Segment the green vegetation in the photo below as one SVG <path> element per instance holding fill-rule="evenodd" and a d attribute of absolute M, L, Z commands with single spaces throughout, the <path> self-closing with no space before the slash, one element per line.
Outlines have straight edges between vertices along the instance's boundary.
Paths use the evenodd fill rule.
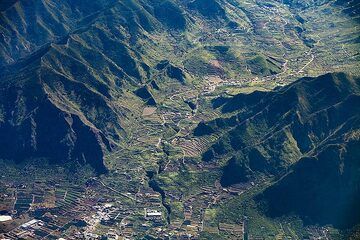
<path fill-rule="evenodd" d="M 219 178 L 219 172 L 215 171 L 201 172 L 193 172 L 185 169 L 178 172 L 174 172 L 166 174 L 161 174 L 158 179 L 161 185 L 165 187 L 165 190 L 170 190 L 183 193 L 186 196 L 195 192 L 198 191 L 200 187 L 205 186 L 210 186 L 214 185 L 215 180 Z"/>
<path fill-rule="evenodd" d="M 249 66 L 250 70 L 253 74 L 262 75 L 264 76 L 277 74 L 281 72 L 281 65 L 273 60 L 264 56 L 260 55 L 258 55 L 249 60 L 247 62 Z"/>
<path fill-rule="evenodd" d="M 69 1 L 37 0 L 30 4 L 23 0 L 0 2 L 0 155 L 1 161 L 0 210 L 17 218 L 7 227 L 15 237 L 18 227 L 32 218 L 48 219 L 58 215 L 55 226 L 51 225 L 48 232 L 36 231 L 38 238 L 68 238 L 94 232 L 103 238 L 114 233 L 130 239 L 184 237 L 191 233 L 196 239 L 238 239 L 242 236 L 269 239 L 296 239 L 318 237 L 329 239 L 357 238 L 358 230 L 359 194 L 358 188 L 359 106 L 359 6 L 356 1 L 338 0 L 311 1 L 169 0 L 83 0 Z M 84 219 L 89 227 L 77 226 L 76 218 Z M 146 216 L 145 208 L 154 212 L 157 219 Z"/>

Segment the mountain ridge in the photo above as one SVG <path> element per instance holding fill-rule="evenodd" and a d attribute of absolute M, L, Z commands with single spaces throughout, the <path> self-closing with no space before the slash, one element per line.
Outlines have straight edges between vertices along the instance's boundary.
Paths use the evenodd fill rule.
<path fill-rule="evenodd" d="M 223 136 L 203 154 L 203 161 L 215 161 L 224 157 L 235 156 L 231 161 L 232 167 L 236 163 L 242 165 L 243 175 L 239 176 L 243 181 L 249 178 L 245 175 L 251 176 L 254 172 L 263 171 L 273 174 L 277 174 L 285 170 L 294 163 L 302 156 L 312 151 L 328 141 L 342 135 L 357 126 L 359 116 L 356 104 L 359 98 L 359 78 L 353 78 L 342 73 L 322 75 L 317 78 L 307 78 L 301 79 L 281 89 L 268 93 L 253 93 L 249 95 L 238 95 L 228 100 L 216 100 L 214 103 L 223 101 L 222 110 L 230 113 L 230 117 L 213 121 L 198 127 L 203 129 L 207 128 L 209 132 L 223 132 Z M 252 102 L 252 97 L 263 95 L 258 102 Z M 232 178 L 233 183 L 236 183 L 236 178 Z M 232 177 L 224 172 L 224 176 Z M 200 131 L 195 128 L 195 133 Z"/>

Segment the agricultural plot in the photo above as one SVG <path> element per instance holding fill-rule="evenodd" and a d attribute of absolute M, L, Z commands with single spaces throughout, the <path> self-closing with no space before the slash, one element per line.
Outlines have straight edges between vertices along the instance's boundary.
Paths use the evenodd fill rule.
<path fill-rule="evenodd" d="M 250 239 L 297 239 L 304 236 L 310 236 L 315 238 L 326 237 L 331 228 L 304 228 L 300 219 L 271 219 L 262 215 L 251 198 L 279 180 L 270 173 L 251 177 L 242 185 L 222 186 L 220 182 L 230 154 L 203 161 L 204 153 L 221 138 L 226 130 L 203 136 L 194 135 L 194 130 L 199 124 L 228 116 L 217 103 L 240 93 L 249 94 L 257 91 L 266 92 L 288 84 L 301 77 L 315 76 L 329 72 L 343 71 L 359 76 L 359 35 L 357 19 L 347 15 L 342 8 L 329 3 L 298 9 L 284 3 L 293 1 L 265 1 L 246 0 L 206 1 L 196 0 L 191 2 L 220 3 L 226 17 L 213 18 L 202 14 L 208 14 L 187 6 L 188 1 L 178 1 L 185 16 L 191 12 L 187 20 L 189 25 L 185 31 L 157 29 L 154 23 L 160 20 L 148 13 L 141 15 L 147 8 L 140 6 L 145 1 L 136 1 L 128 6 L 120 2 L 91 16 L 94 26 L 89 26 L 94 36 L 87 36 L 87 27 L 75 32 L 67 44 L 56 43 L 54 52 L 49 63 L 60 76 L 69 77 L 71 83 L 78 81 L 71 73 L 84 67 L 85 77 L 81 74 L 81 93 L 76 96 L 77 87 L 71 88 L 66 96 L 62 91 L 67 88 L 60 82 L 46 88 L 61 86 L 54 93 L 61 92 L 58 102 L 62 102 L 62 97 L 69 97 L 69 108 L 81 115 L 81 120 L 98 130 L 96 141 L 104 137 L 104 162 L 107 172 L 98 176 L 90 167 L 71 162 L 66 165 L 46 165 L 44 159 L 33 159 L 14 170 L 1 160 L 1 187 L 0 210 L 28 221 L 39 219 L 45 224 L 29 230 L 38 238 L 54 239 L 72 237 L 82 238 L 103 237 L 114 234 L 131 239 L 140 239 L 147 235 L 166 237 L 170 235 L 183 238 L 191 234 L 194 238 L 217 239 L 224 237 L 240 239 L 245 235 Z M 124 20 L 116 17 L 116 25 L 108 20 L 123 14 L 123 9 L 136 7 L 136 11 L 126 12 L 136 24 L 133 30 L 139 38 L 135 43 L 126 28 L 119 24 Z M 105 45 L 122 47 L 121 54 L 107 54 L 104 49 L 96 49 L 104 43 L 102 37 L 110 41 Z M 15 222 L 7 236 L 13 240 L 21 236 L 21 222 Z M 94 105 L 87 105 L 88 95 L 81 95 L 82 91 L 95 95 Z M 234 168 L 240 169 L 239 163 L 244 159 L 233 158 Z M 260 158 L 255 149 L 249 158 Z M 155 32 L 145 31 L 143 21 Z M 121 40 L 110 31 L 120 31 Z M 252 170 L 246 165 L 245 175 L 250 175 Z M 63 55 L 66 61 L 57 58 L 56 54 Z M 92 60 L 101 59 L 93 65 Z M 0 108 L 0 123 L 3 117 Z M 150 209 L 150 218 L 145 209 Z M 86 46 L 88 40 L 92 45 Z M 63 132 L 75 130 L 70 128 Z M 98 68 L 105 71 L 94 71 Z"/>

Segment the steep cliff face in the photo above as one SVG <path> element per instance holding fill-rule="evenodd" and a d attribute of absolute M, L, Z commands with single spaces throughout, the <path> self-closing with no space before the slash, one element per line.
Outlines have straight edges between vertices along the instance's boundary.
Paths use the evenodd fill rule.
<path fill-rule="evenodd" d="M 224 113 L 230 114 L 230 117 L 217 119 L 204 125 L 204 123 L 200 124 L 194 133 L 207 134 L 203 129 L 211 129 L 210 133 L 215 131 L 223 133 L 221 138 L 202 156 L 205 161 L 214 161 L 230 157 L 235 157 L 228 163 L 242 169 L 242 175 L 234 176 L 227 171 L 230 167 L 224 167 L 224 176 L 222 182 L 226 185 L 246 180 L 257 172 L 278 174 L 288 169 L 302 157 L 311 153 L 317 149 L 333 142 L 341 142 L 345 134 L 348 134 L 359 128 L 359 79 L 340 73 L 336 74 L 329 74 L 315 78 L 304 78 L 284 88 L 268 93 L 262 93 L 258 92 L 248 95 L 241 94 L 230 99 L 219 99 L 214 102 L 215 106 L 220 107 Z"/>

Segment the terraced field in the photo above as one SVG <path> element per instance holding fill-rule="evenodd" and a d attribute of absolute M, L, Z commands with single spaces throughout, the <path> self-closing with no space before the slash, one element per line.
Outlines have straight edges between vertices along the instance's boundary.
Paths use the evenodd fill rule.
<path fill-rule="evenodd" d="M 299 205 L 291 206 L 292 200 L 281 202 L 271 194 L 291 196 L 295 193 L 286 187 L 297 183 L 294 177 L 304 177 L 304 184 L 295 188 L 304 191 L 297 197 L 306 203 L 306 188 L 316 193 L 327 193 L 342 207 L 343 198 L 335 198 L 320 180 L 328 175 L 308 170 L 320 163 L 337 178 L 328 178 L 342 191 L 344 186 L 335 181 L 346 175 L 358 176 L 348 169 L 357 169 L 358 164 L 348 166 L 348 151 L 357 156 L 358 135 L 358 79 L 360 75 L 359 4 L 354 0 L 315 0 L 311 1 L 249 0 L 97 0 L 91 1 L 13 0 L 0 3 L 0 160 L 0 168 L 2 188 L 1 205 L 9 214 L 15 209 L 26 220 L 38 208 L 58 209 L 64 216 L 51 223 L 61 228 L 59 238 L 73 236 L 74 216 L 83 210 L 93 213 L 92 204 L 101 209 L 105 203 L 120 207 L 109 215 L 113 222 L 87 219 L 89 226 L 83 232 L 104 236 L 114 231 L 127 239 L 160 236 L 165 239 L 169 233 L 180 237 L 190 234 L 196 239 L 235 239 L 241 234 L 248 239 L 300 239 L 325 234 L 325 239 L 340 239 L 353 231 L 354 224 L 341 228 L 334 222 L 307 221 L 309 216 L 302 216 Z M 153 206 L 162 219 L 150 223 L 144 216 L 144 207 Z M 53 232 L 40 228 L 36 235 L 43 237 L 52 236 Z M 20 224 L 16 219 L 11 237 L 15 238 Z M 29 182 L 24 191 L 18 190 L 23 182 Z M 343 179 L 351 188 L 357 185 Z M 328 153 L 333 165 L 327 165 Z M 319 181 L 308 186 L 314 178 Z M 288 213 L 297 212 L 296 217 Z M 35 193 L 28 188 L 38 189 Z"/>

